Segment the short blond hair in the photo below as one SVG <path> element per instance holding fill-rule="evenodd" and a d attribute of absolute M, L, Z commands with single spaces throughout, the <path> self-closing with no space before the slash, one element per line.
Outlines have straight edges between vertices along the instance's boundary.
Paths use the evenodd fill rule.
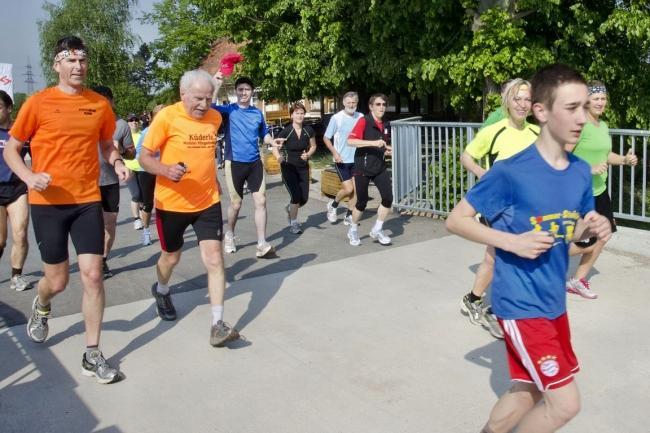
<path fill-rule="evenodd" d="M 521 78 L 516 78 L 509 81 L 505 86 L 502 93 L 502 105 L 504 112 L 504 114 L 508 115 L 512 102 L 511 100 L 519 91 L 523 86 L 530 92 L 532 97 L 532 87 L 530 82 Z"/>

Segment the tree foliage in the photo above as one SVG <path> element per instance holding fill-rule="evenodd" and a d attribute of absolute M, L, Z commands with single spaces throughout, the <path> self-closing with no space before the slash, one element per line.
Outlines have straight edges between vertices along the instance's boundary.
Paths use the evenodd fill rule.
<path fill-rule="evenodd" d="M 322 0 L 162 0 L 149 17 L 150 22 L 158 24 L 161 36 L 152 47 L 154 58 L 159 61 L 158 77 L 173 88 L 183 71 L 199 66 L 215 40 L 225 37 L 236 43 L 245 43 L 241 50 L 247 59 L 242 71 L 252 76 L 264 91 L 264 97 L 291 100 L 354 89 L 366 94 L 376 91 L 410 93 L 412 97 L 437 94 L 458 113 L 474 114 L 481 110 L 489 111 L 497 101 L 498 85 L 517 76 L 528 78 L 542 65 L 552 62 L 563 62 L 582 70 L 589 79 L 602 79 L 610 88 L 611 107 L 608 120 L 615 126 L 649 127 L 650 103 L 643 97 L 650 89 L 648 63 L 650 56 L 650 6 L 643 0 L 441 0 Z"/>

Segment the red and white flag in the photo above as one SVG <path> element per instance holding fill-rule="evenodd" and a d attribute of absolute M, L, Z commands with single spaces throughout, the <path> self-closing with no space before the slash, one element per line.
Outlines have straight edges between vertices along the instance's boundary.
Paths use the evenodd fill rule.
<path fill-rule="evenodd" d="M 0 90 L 4 90 L 6 92 L 10 95 L 12 99 L 14 98 L 13 93 L 13 89 L 12 64 L 0 63 Z"/>

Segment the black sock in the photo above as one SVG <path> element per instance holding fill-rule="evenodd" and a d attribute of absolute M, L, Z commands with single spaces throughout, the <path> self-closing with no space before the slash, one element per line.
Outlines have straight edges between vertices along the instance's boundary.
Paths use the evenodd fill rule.
<path fill-rule="evenodd" d="M 351 216 L 352 214 L 352 210 L 350 209 L 348 209 L 346 215 L 347 216 Z"/>
<path fill-rule="evenodd" d="M 4 249 L 4 247 L 0 248 L 0 258 L 2 257 Z"/>
<path fill-rule="evenodd" d="M 12 273 L 11 275 L 12 277 L 16 275 L 22 275 L 22 268 L 13 268 L 12 266 Z"/>
<path fill-rule="evenodd" d="M 471 303 L 474 303 L 480 300 L 481 298 L 481 297 L 476 295 L 472 292 L 470 292 L 469 295 L 469 299 Z"/>
<path fill-rule="evenodd" d="M 333 201 L 331 206 L 334 208 L 337 208 L 339 203 L 335 200 Z"/>
<path fill-rule="evenodd" d="M 107 257 L 103 257 L 103 263 L 106 263 L 107 261 Z"/>

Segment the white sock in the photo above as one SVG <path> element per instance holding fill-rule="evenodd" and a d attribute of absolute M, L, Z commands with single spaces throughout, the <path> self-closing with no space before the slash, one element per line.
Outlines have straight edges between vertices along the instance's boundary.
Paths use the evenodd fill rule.
<path fill-rule="evenodd" d="M 357 231 L 358 228 L 358 224 L 352 223 L 350 225 L 350 230 L 353 231 Z"/>
<path fill-rule="evenodd" d="M 223 320 L 223 316 L 224 306 L 222 305 L 213 305 L 211 306 L 212 316 L 212 324 L 213 326 L 217 324 L 218 322 Z"/>
<path fill-rule="evenodd" d="M 227 232 L 226 230 L 225 236 L 230 239 L 234 238 L 234 232 L 233 232 L 229 230 Z"/>
<path fill-rule="evenodd" d="M 145 227 L 144 229 L 143 227 L 143 232 L 150 234 L 150 231 L 149 227 Z"/>
<path fill-rule="evenodd" d="M 290 225 L 293 225 L 298 223 L 298 220 L 296 219 L 294 220 L 290 220 Z"/>
<path fill-rule="evenodd" d="M 266 243 L 266 239 L 264 238 L 260 238 L 262 239 L 258 239 L 258 246 L 261 246 L 265 244 Z"/>
<path fill-rule="evenodd" d="M 383 224 L 385 222 L 378 220 L 377 220 L 374 225 L 373 229 L 371 230 L 374 232 L 378 232 L 382 230 Z"/>
<path fill-rule="evenodd" d="M 167 295 L 170 291 L 169 286 L 163 284 L 159 282 L 157 283 L 157 287 L 156 289 L 159 294 L 163 295 Z"/>

